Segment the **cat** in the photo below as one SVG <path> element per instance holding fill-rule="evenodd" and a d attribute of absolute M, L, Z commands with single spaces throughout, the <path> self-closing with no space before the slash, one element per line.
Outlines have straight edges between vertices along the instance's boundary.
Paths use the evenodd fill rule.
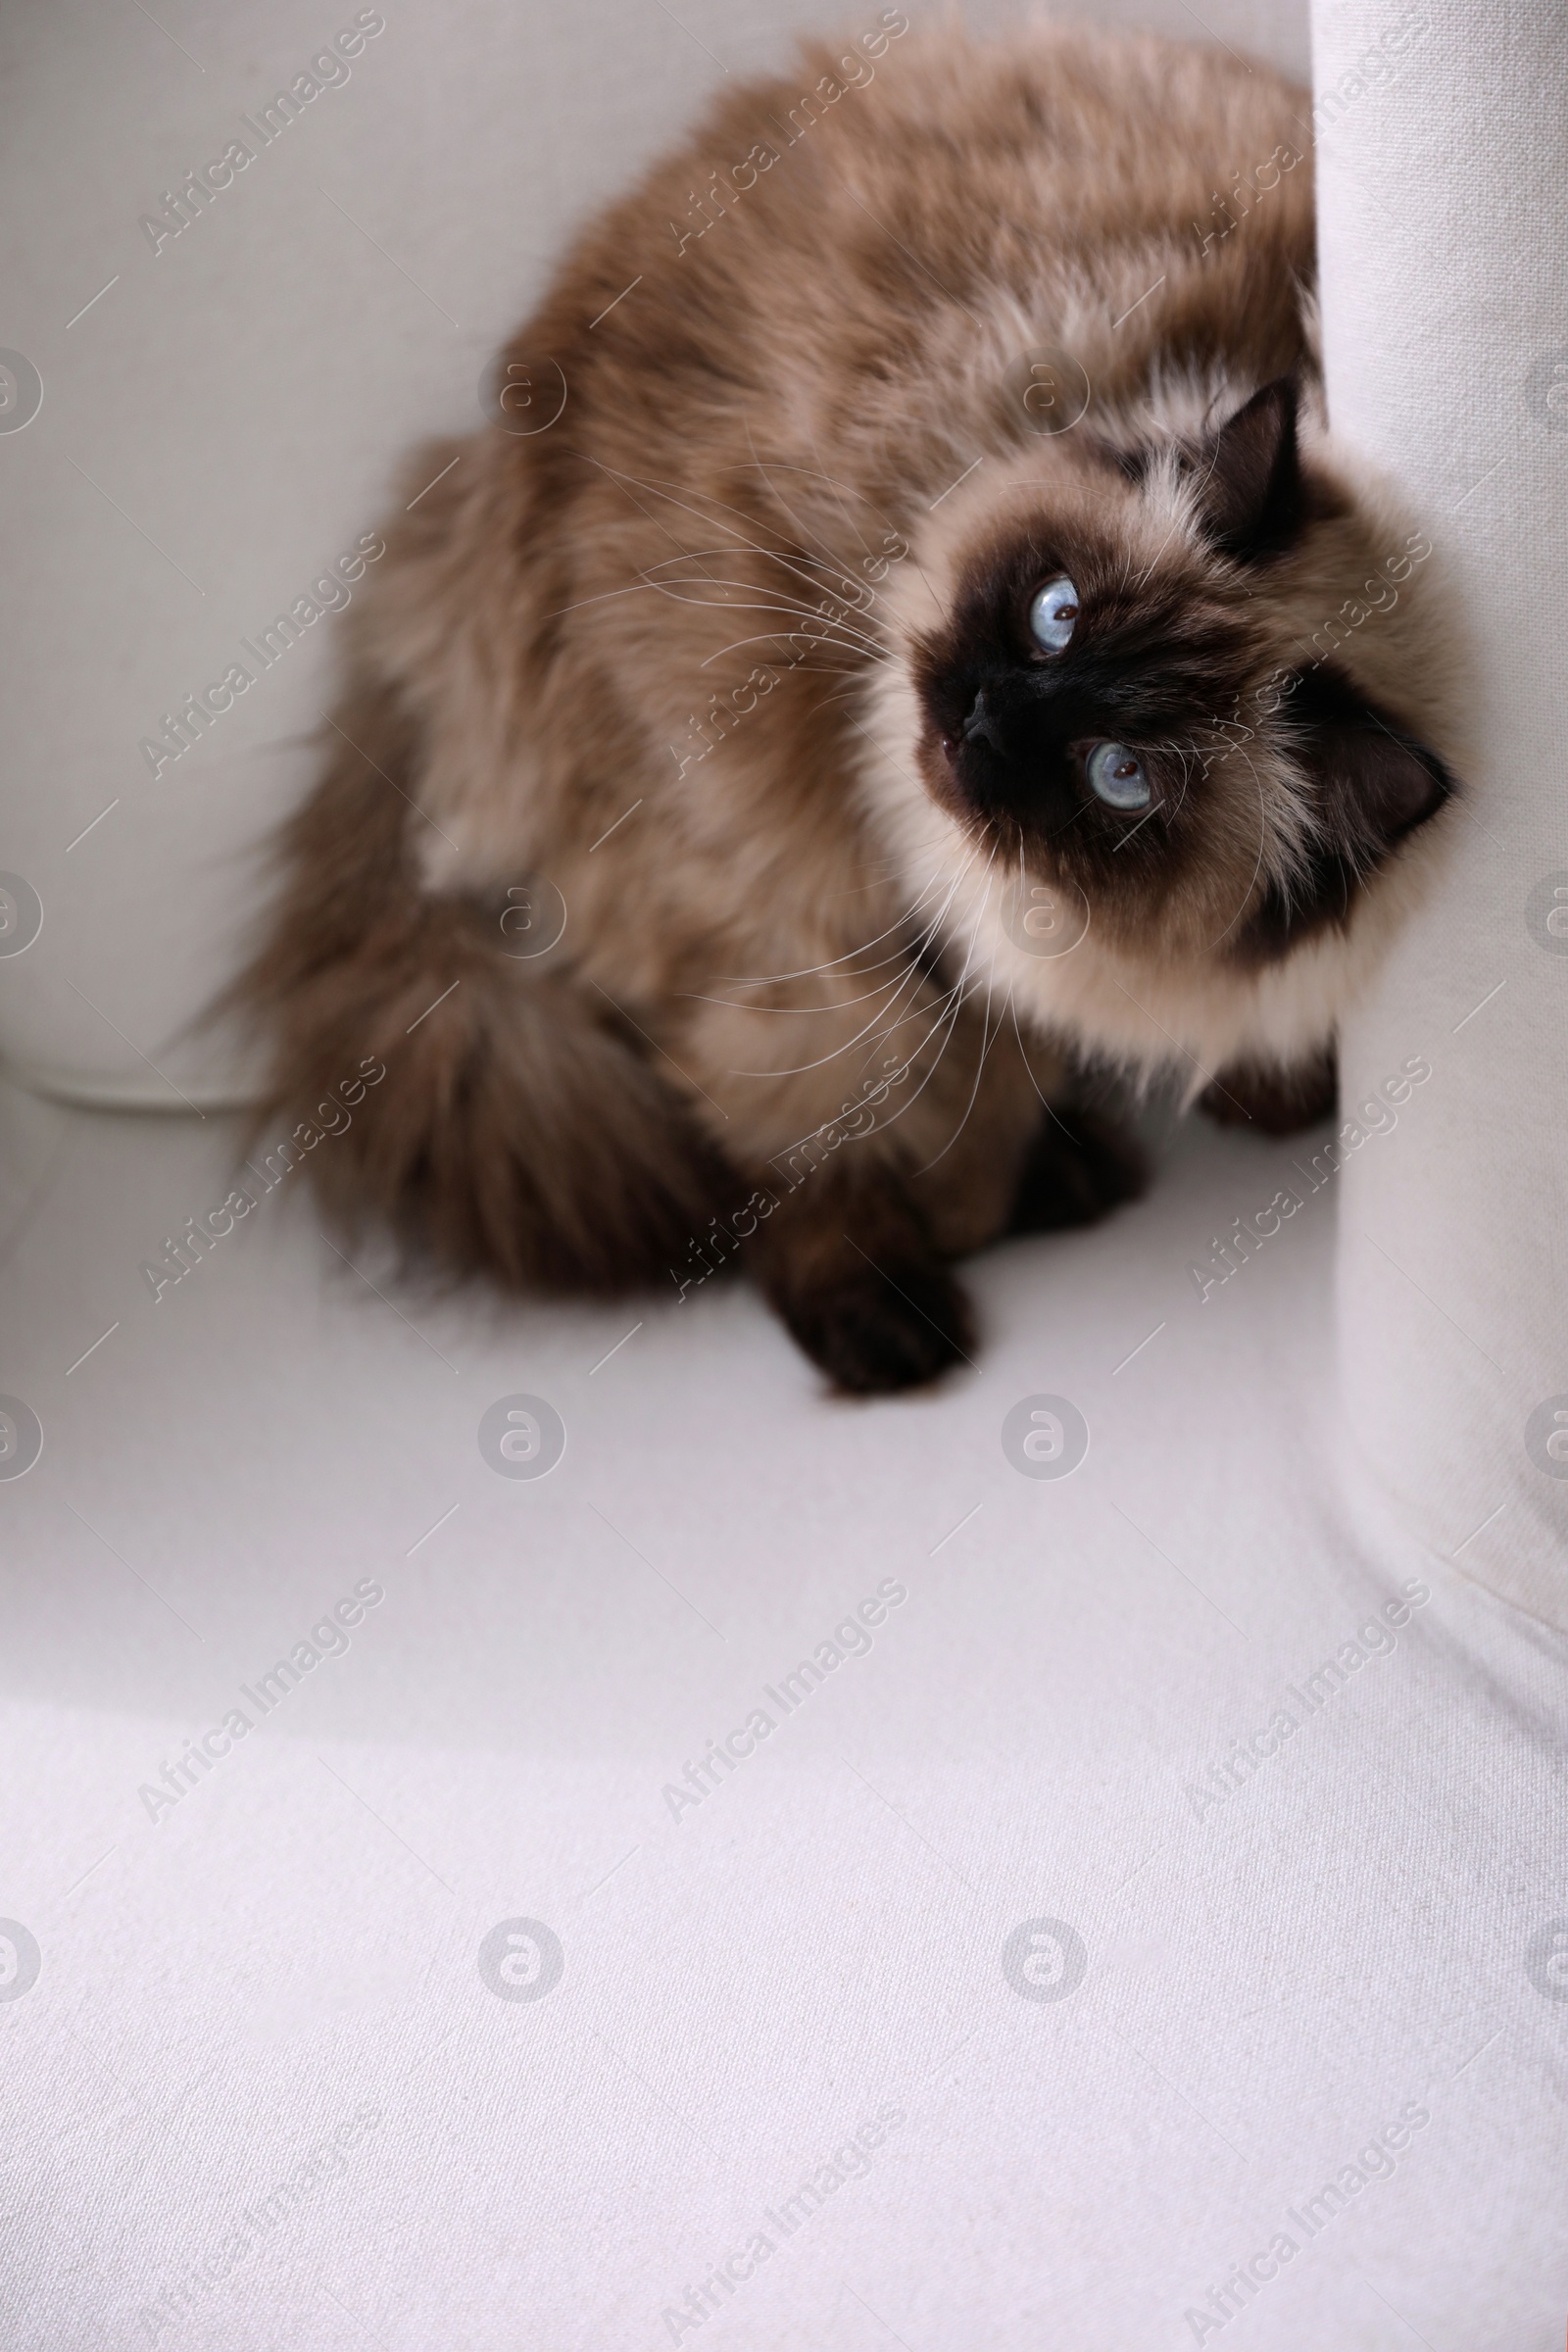
<path fill-rule="evenodd" d="M 1139 1191 L 1138 1150 L 1082 1100 L 1084 1068 L 1180 1080 L 1186 1101 L 1276 1132 L 1333 1107 L 1335 1028 L 1421 886 L 1457 770 L 1452 650 L 1427 539 L 1327 438 L 1314 313 L 1309 99 L 1269 71 L 1220 52 L 1043 24 L 986 43 L 888 12 L 852 40 L 807 45 L 794 72 L 726 94 L 688 143 L 582 233 L 491 380 L 483 428 L 421 448 L 409 466 L 375 584 L 344 622 L 348 667 L 323 778 L 285 830 L 280 900 L 234 995 L 274 1040 L 264 1120 L 293 1118 L 300 1143 L 330 1075 L 368 1054 L 388 1069 L 374 1102 L 312 1167 L 331 1212 L 387 1227 L 421 1263 L 529 1291 L 599 1294 L 655 1282 L 674 1300 L 737 1258 L 839 1391 L 887 1393 L 933 1379 L 978 1345 L 953 1262 L 1005 1233 L 1087 1222 Z"/>

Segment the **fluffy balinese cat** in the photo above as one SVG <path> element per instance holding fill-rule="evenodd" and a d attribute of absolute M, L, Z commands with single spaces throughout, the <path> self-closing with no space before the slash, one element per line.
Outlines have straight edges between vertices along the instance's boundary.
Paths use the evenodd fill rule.
<path fill-rule="evenodd" d="M 692 1284 L 738 1256 L 812 1358 L 845 1390 L 891 1390 L 929 1379 L 976 1344 L 950 1262 L 1005 1232 L 1085 1221 L 1138 1188 L 1137 1154 L 1071 1102 L 1073 1069 L 1110 1063 L 1142 1080 L 1174 1071 L 1220 1115 L 1280 1128 L 1332 1107 L 1335 1023 L 1380 954 L 1430 852 L 1408 840 L 1448 796 L 1453 746 L 1428 748 L 1445 664 L 1423 537 L 1328 444 L 1311 325 L 1313 248 L 1307 98 L 1229 54 L 1042 27 L 985 46 L 885 14 L 860 35 L 804 51 L 796 72 L 726 96 L 690 144 L 583 233 L 498 369 L 485 429 L 416 454 L 373 591 L 355 612 L 327 772 L 287 832 L 281 906 L 240 991 L 276 1039 L 269 1117 L 300 1122 L 342 1069 L 373 1054 L 387 1079 L 313 1168 L 335 1211 L 384 1223 L 425 1263 L 550 1291 Z"/>

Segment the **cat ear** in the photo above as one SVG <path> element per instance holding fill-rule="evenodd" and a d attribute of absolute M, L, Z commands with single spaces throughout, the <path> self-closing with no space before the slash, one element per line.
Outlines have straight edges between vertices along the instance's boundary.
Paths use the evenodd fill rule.
<path fill-rule="evenodd" d="M 1327 831 L 1349 856 L 1374 863 L 1402 837 L 1435 814 L 1454 790 L 1453 778 L 1439 756 L 1363 696 L 1342 670 L 1326 663 L 1298 674 L 1285 707 L 1299 730 L 1294 753 L 1318 786 L 1318 807 Z"/>
<path fill-rule="evenodd" d="M 1298 434 L 1298 390 L 1295 378 L 1284 375 L 1261 388 L 1205 441 L 1198 460 L 1200 511 L 1212 543 L 1224 553 L 1245 563 L 1278 553 L 1296 538 L 1306 516 L 1307 502 L 1300 466 Z"/>
<path fill-rule="evenodd" d="M 1279 710 L 1290 723 L 1291 758 L 1310 781 L 1313 836 L 1303 863 L 1287 884 L 1271 883 L 1237 942 L 1236 953 L 1245 963 L 1278 960 L 1317 931 L 1348 922 L 1357 892 L 1407 835 L 1435 815 L 1457 787 L 1440 757 L 1363 696 L 1343 671 L 1322 662 L 1296 674 L 1286 684 Z"/>

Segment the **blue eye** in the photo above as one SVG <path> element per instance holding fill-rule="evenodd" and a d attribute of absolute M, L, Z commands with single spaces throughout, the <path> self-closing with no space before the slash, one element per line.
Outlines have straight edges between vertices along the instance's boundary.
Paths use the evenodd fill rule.
<path fill-rule="evenodd" d="M 1046 583 L 1033 597 L 1029 610 L 1029 628 L 1036 642 L 1044 651 L 1062 651 L 1070 641 L 1079 612 L 1078 593 L 1072 581 L 1063 574 Z"/>
<path fill-rule="evenodd" d="M 1122 745 L 1110 742 L 1101 742 L 1094 745 L 1087 756 L 1086 772 L 1092 790 L 1106 805 L 1119 810 L 1133 810 L 1147 807 L 1152 799 L 1152 789 L 1137 754 Z"/>

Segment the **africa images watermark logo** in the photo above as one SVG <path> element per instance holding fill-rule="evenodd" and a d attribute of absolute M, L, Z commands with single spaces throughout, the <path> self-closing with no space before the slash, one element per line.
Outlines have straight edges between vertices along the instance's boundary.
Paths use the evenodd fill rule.
<path fill-rule="evenodd" d="M 340 1656 L 351 1646 L 349 1633 L 363 1622 L 367 1611 L 385 1599 L 385 1589 L 375 1579 L 359 1579 L 352 1594 L 345 1595 L 278 1659 L 251 1685 L 242 1683 L 237 1687 L 247 1705 L 230 1707 L 220 1721 L 185 1744 L 179 1756 L 164 1764 L 160 1783 L 141 1783 L 137 1794 L 150 1821 L 158 1822 L 223 1758 L 312 1672 L 328 1657 Z"/>
<path fill-rule="evenodd" d="M 755 2229 L 744 2245 L 725 2257 L 700 2283 L 687 2286 L 682 2305 L 665 2305 L 662 2315 L 671 2343 L 678 2344 L 723 2307 L 739 2287 L 849 2181 L 869 2173 L 871 2154 L 907 2120 L 903 2108 L 884 2104 L 825 2160 L 801 2178 L 792 2191 L 764 2209 L 760 2220 L 769 2227 Z"/>
<path fill-rule="evenodd" d="M 1375 2180 L 1390 2179 L 1413 2137 L 1431 2122 L 1429 2109 L 1413 2100 L 1403 2103 L 1396 2120 L 1384 2127 L 1299 2205 L 1288 2207 L 1284 2218 L 1293 2228 L 1276 2230 L 1266 2246 L 1237 2266 L 1222 2281 L 1208 2288 L 1206 2304 L 1188 2306 L 1183 2315 L 1194 2339 L 1200 2346 L 1246 2309 L 1265 2285 Z"/>
<path fill-rule="evenodd" d="M 666 1783 L 662 1793 L 672 1819 L 678 1824 L 686 1811 L 697 1807 L 768 1738 L 782 1720 L 798 1711 L 812 1692 L 847 1660 L 865 1656 L 873 1646 L 872 1629 L 882 1627 L 890 1610 L 904 1605 L 909 1590 L 900 1579 L 883 1578 L 872 1596 L 868 1596 L 789 1672 L 761 1688 L 768 1706 L 754 1706 L 744 1723 L 724 1736 L 722 1742 L 710 1740 L 702 1758 L 686 1766 L 684 1784 Z"/>
<path fill-rule="evenodd" d="M 1007 1937 L 1002 1949 L 1001 1966 L 1005 1981 L 1019 1997 L 1035 2003 L 1054 2003 L 1069 1996 L 1083 1981 L 1088 1967 L 1087 1949 L 1080 1934 L 1067 1923 L 1054 1917 L 1039 1916 L 1022 1921 Z"/>
<path fill-rule="evenodd" d="M 486 1409 L 477 1428 L 477 1447 L 490 1469 L 512 1480 L 530 1480 L 547 1476 L 563 1458 L 566 1444 L 566 1430 L 560 1414 L 548 1400 L 529 1393 L 514 1393 L 499 1398 Z"/>
<path fill-rule="evenodd" d="M 36 1939 L 24 1923 L 11 1919 L 0 1919 L 0 2004 L 24 1998 L 37 1981 L 42 1965 L 41 1951 Z"/>
<path fill-rule="evenodd" d="M 495 1997 L 511 2003 L 530 2003 L 546 1997 L 563 1979 L 565 1965 L 564 1949 L 555 1932 L 539 1920 L 520 1916 L 503 1920 L 488 1932 L 479 1947 L 476 1964 L 480 1979 Z"/>
<path fill-rule="evenodd" d="M 290 2171 L 235 2217 L 226 2231 L 208 2253 L 142 2306 L 138 2314 L 145 2342 L 155 2342 L 168 2330 L 178 2329 L 213 2292 L 327 2180 L 341 2178 L 346 2171 L 345 2152 L 379 2128 L 382 2112 L 374 2105 L 362 2105 L 291 2167 Z"/>
<path fill-rule="evenodd" d="M 221 677 L 197 694 L 186 694 L 172 710 L 162 713 L 157 733 L 144 736 L 137 747 L 152 778 L 159 779 L 165 767 L 181 759 L 266 671 L 273 667 L 316 621 L 344 609 L 352 600 L 352 584 L 363 578 L 367 565 L 385 554 L 385 541 L 374 531 L 361 535 L 355 547 L 342 555 L 266 627 L 257 629 L 256 641 L 243 637 L 238 641 L 247 661 L 233 661 Z"/>
<path fill-rule="evenodd" d="M 1391 1133 L 1398 1124 L 1396 1106 L 1408 1102 L 1414 1089 L 1432 1077 L 1433 1065 L 1424 1054 L 1411 1055 L 1365 1100 L 1302 1169 L 1298 1160 L 1291 1163 L 1304 1180 L 1304 1191 L 1299 1195 L 1289 1189 L 1278 1190 L 1267 1207 L 1255 1213 L 1250 1224 L 1238 1215 L 1226 1240 L 1212 1236 L 1208 1262 L 1190 1261 L 1186 1271 L 1200 1303 L 1206 1303 L 1210 1293 L 1236 1275 L 1308 1200 L 1342 1172 L 1347 1163 L 1374 1136 Z"/>
<path fill-rule="evenodd" d="M 0 433 L 24 430 L 38 413 L 43 402 L 43 383 L 38 371 L 27 357 L 15 349 L 0 349 Z"/>
<path fill-rule="evenodd" d="M 164 190 L 158 210 L 141 215 L 138 224 L 155 257 L 162 257 L 165 247 L 196 222 L 267 148 L 273 144 L 324 90 L 341 87 L 352 77 L 349 60 L 359 58 L 369 41 L 386 29 L 386 21 L 376 9 L 361 9 L 352 25 L 339 31 L 270 102 L 257 107 L 253 116 L 239 115 L 243 133 L 230 138 L 220 154 L 185 175 L 176 187 Z"/>
<path fill-rule="evenodd" d="M 24 877 L 5 870 L 0 875 L 0 958 L 24 954 L 38 937 L 43 925 L 43 906 L 38 894 Z"/>
<path fill-rule="evenodd" d="M 23 1477 L 38 1460 L 43 1448 L 43 1429 L 38 1417 L 23 1399 L 7 1395 L 0 1395 L 0 1481 Z"/>
<path fill-rule="evenodd" d="M 244 1164 L 257 1189 L 238 1184 L 218 1207 L 207 1212 L 204 1221 L 190 1214 L 184 1218 L 177 1236 L 165 1235 L 161 1258 L 142 1261 L 138 1269 L 156 1304 L 172 1286 L 184 1280 L 299 1164 L 304 1153 L 352 1125 L 352 1110 L 365 1101 L 367 1091 L 386 1077 L 386 1065 L 372 1056 L 364 1056 L 357 1070 L 315 1105 L 313 1117 L 297 1121 L 291 1136 L 274 1143 L 266 1152 Z"/>
<path fill-rule="evenodd" d="M 1054 1480 L 1071 1475 L 1087 1456 L 1090 1441 L 1089 1426 L 1073 1401 L 1056 1394 L 1035 1394 L 1018 1400 L 1004 1419 L 1001 1435 L 1002 1450 L 1016 1471 L 1035 1480 Z"/>
<path fill-rule="evenodd" d="M 1320 1712 L 1371 1659 L 1390 1657 L 1397 1646 L 1396 1630 L 1403 1627 L 1431 1598 L 1431 1587 L 1419 1580 L 1405 1580 L 1399 1595 L 1384 1601 L 1381 1615 L 1371 1615 L 1298 1683 L 1288 1683 L 1266 1725 L 1231 1742 L 1228 1754 L 1211 1764 L 1203 1780 L 1187 1782 L 1185 1793 L 1194 1815 L 1200 1821 L 1230 1798 L 1256 1774 L 1264 1760 L 1279 1753 L 1306 1720 Z"/>

